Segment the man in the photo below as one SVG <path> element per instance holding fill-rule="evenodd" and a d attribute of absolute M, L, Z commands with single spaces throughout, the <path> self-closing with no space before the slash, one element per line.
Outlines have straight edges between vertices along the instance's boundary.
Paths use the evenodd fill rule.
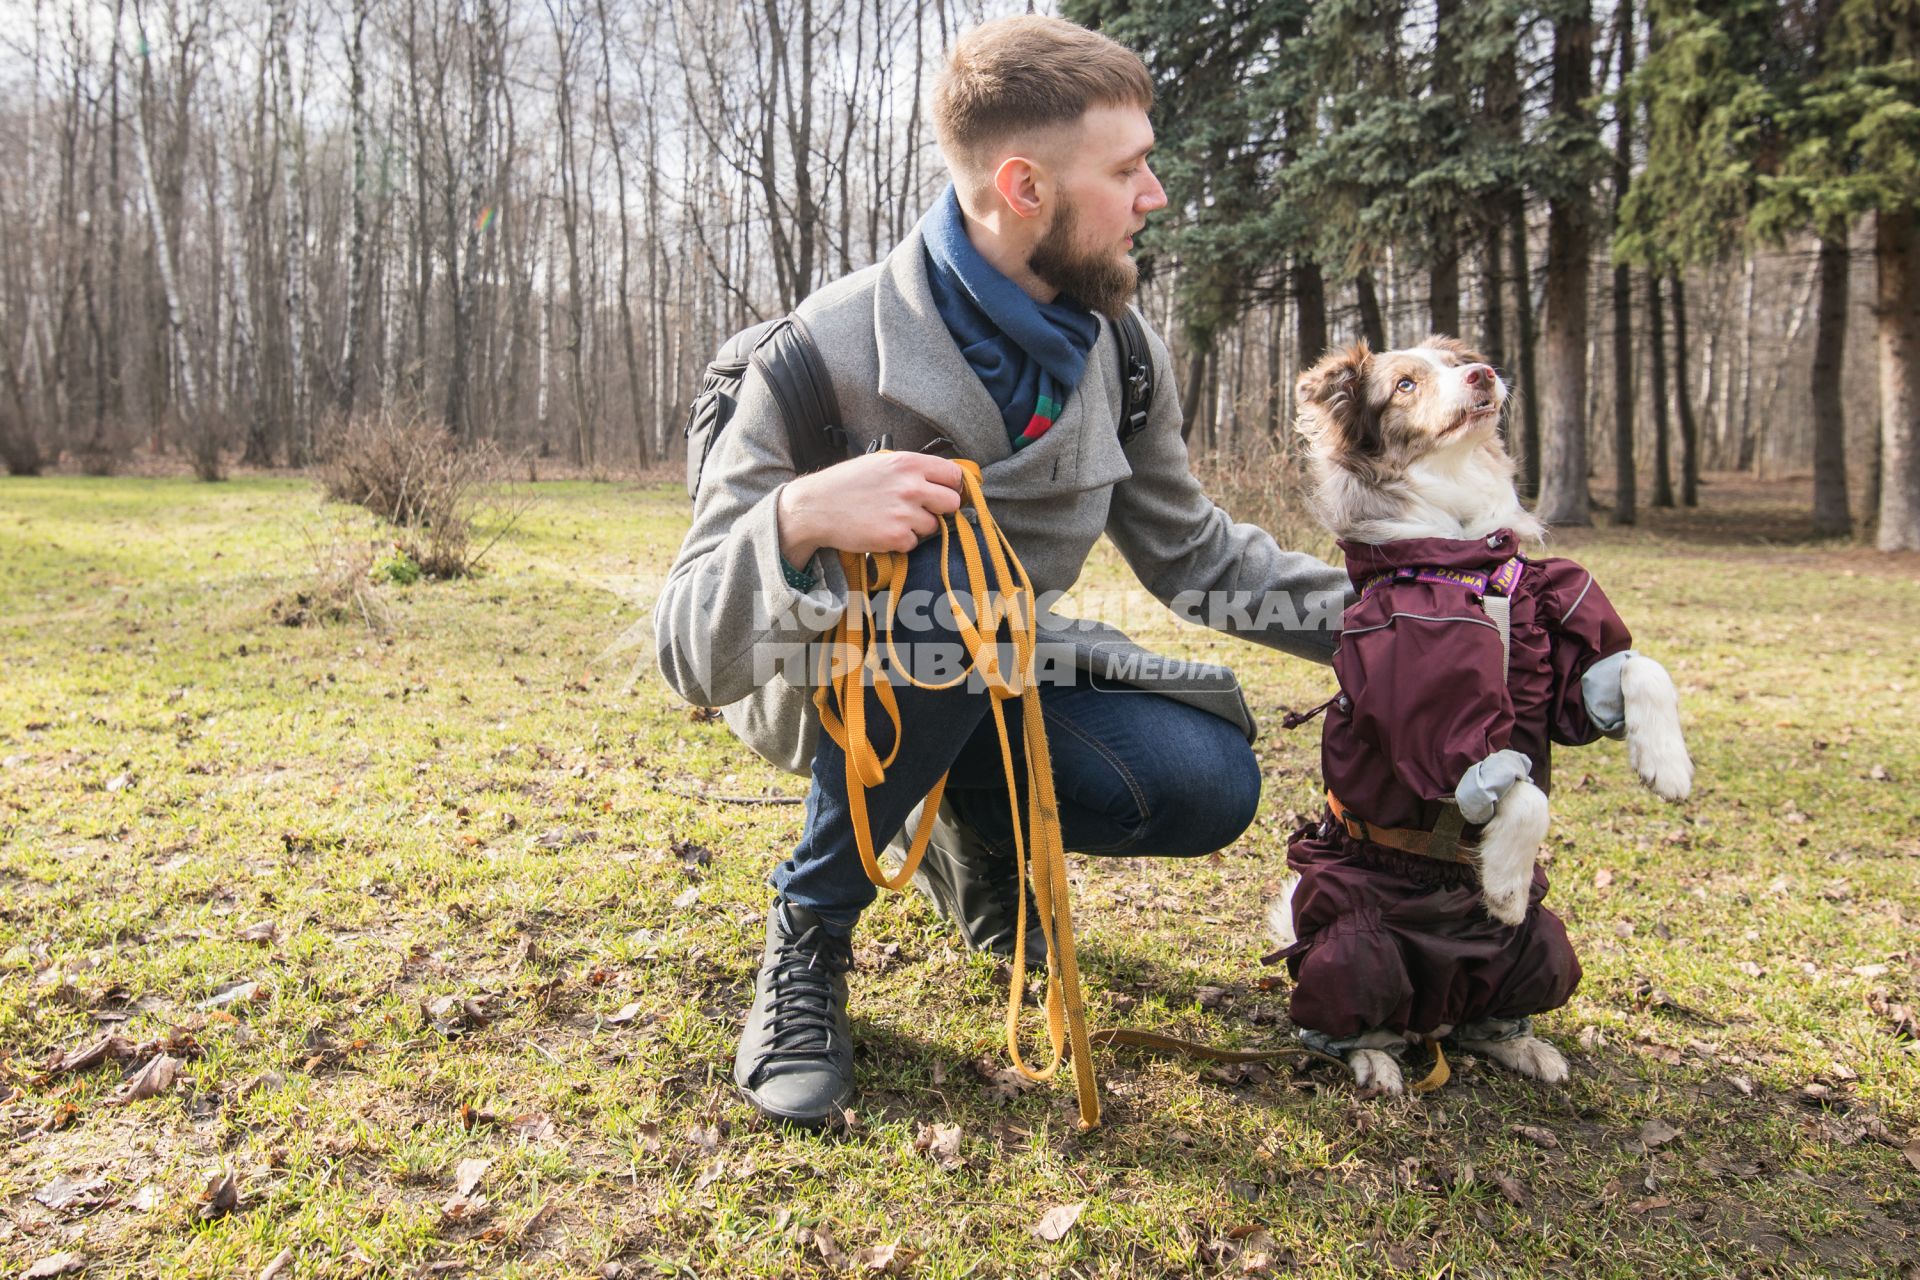
<path fill-rule="evenodd" d="M 1122 392 L 1112 323 L 1134 293 L 1133 238 L 1167 199 L 1150 167 L 1152 82 L 1137 56 L 1107 38 L 1061 20 L 1027 16 L 987 23 L 959 41 L 936 91 L 933 116 L 954 184 L 885 262 L 822 288 L 797 309 L 824 358 L 854 451 L 849 460 L 796 479 L 784 422 L 764 381 L 750 373 L 733 419 L 704 466 L 691 529 L 663 590 L 656 621 L 660 665 L 671 687 L 695 704 L 724 707 L 729 726 L 766 758 L 812 776 L 802 840 L 771 878 L 777 894 L 735 1074 L 743 1093 L 769 1117 L 811 1126 L 837 1113 L 851 1095 L 852 1056 L 846 1010 L 851 928 L 876 891 L 863 872 L 849 815 L 843 751 L 820 732 L 798 664 L 775 668 L 830 628 L 849 598 L 836 552 L 909 551 L 908 596 L 942 591 L 940 521 L 960 508 L 961 471 L 941 450 L 978 462 L 988 506 L 1042 596 L 1070 588 L 1103 531 L 1161 602 L 1232 601 L 1199 620 L 1325 662 L 1335 643 L 1346 575 L 1225 516 L 1190 475 L 1166 346 L 1151 337 L 1157 387 L 1147 427 L 1125 443 L 1116 431 Z M 1230 671 L 1198 664 L 1180 673 L 1109 627 L 1041 616 L 1042 639 L 1070 654 L 1065 677 L 1041 685 L 1066 847 L 1088 853 L 1198 856 L 1232 843 L 1254 818 L 1260 789 L 1252 720 Z M 1014 816 L 986 694 L 976 686 L 930 691 L 895 681 L 904 741 L 867 803 L 876 844 L 889 838 L 944 772 L 949 785 L 920 885 L 974 946 L 1004 950 L 1015 929 Z M 903 611 L 895 638 L 905 650 L 952 651 L 953 617 L 936 608 Z M 956 553 L 950 580 L 965 581 Z"/>

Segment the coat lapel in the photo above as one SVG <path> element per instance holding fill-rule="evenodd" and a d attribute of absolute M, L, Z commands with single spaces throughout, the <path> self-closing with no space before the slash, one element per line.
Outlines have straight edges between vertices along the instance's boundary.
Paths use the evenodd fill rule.
<path fill-rule="evenodd" d="M 999 409 L 958 348 L 936 308 L 926 276 L 925 250 L 921 231 L 917 227 L 889 256 L 874 294 L 874 327 L 879 367 L 878 394 L 936 425 L 957 447 L 962 455 L 987 466 L 1009 456 L 1012 451 Z"/>
<path fill-rule="evenodd" d="M 1061 417 L 1038 441 L 1016 453 L 1011 447 L 1000 410 L 959 350 L 935 306 L 927 279 L 924 243 L 918 227 L 888 257 L 874 293 L 875 336 L 879 367 L 878 394 L 933 424 L 956 445 L 962 455 L 980 461 L 988 493 L 1022 497 L 1115 484 L 1133 474 L 1116 435 L 1118 412 L 1108 394 L 1106 371 L 1117 362 L 1111 323 L 1104 321 L 1080 386 L 1070 395 Z"/>

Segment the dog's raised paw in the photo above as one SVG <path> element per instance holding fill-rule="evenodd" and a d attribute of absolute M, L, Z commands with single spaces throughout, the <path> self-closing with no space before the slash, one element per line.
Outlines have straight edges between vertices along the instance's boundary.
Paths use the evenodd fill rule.
<path fill-rule="evenodd" d="M 1551 1084 L 1564 1084 L 1569 1077 L 1569 1067 L 1563 1055 L 1550 1043 L 1532 1035 L 1523 1035 L 1498 1041 L 1460 1041 L 1463 1048 L 1490 1058 L 1502 1066 L 1517 1073 Z"/>
<path fill-rule="evenodd" d="M 1626 722 L 1626 739 L 1630 764 L 1650 789 L 1668 801 L 1681 801 L 1689 796 L 1694 772 L 1679 721 L 1677 692 L 1665 667 L 1653 660 L 1637 654 L 1630 657 L 1620 675 Z"/>
<path fill-rule="evenodd" d="M 1404 1092 L 1405 1086 L 1398 1062 L 1391 1054 L 1377 1049 L 1357 1048 L 1347 1051 L 1346 1060 L 1359 1088 L 1375 1088 L 1383 1093 L 1396 1095 Z"/>

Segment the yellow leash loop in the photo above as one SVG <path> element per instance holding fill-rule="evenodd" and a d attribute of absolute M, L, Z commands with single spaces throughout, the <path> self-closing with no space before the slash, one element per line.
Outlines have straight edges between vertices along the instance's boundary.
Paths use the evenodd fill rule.
<path fill-rule="evenodd" d="M 988 688 L 1010 799 L 1020 793 L 1003 703 L 1020 701 L 1025 748 L 1026 822 L 1015 814 L 1014 831 L 1019 890 L 1014 960 L 1005 1021 L 1009 1054 L 1021 1074 L 1038 1082 L 1053 1079 L 1070 1053 L 1083 1129 L 1099 1125 L 1100 1111 L 1074 943 L 1064 846 L 1042 711 L 1034 679 L 1036 626 L 1033 583 L 987 509 L 977 464 L 960 459 L 964 499 L 975 511 L 979 531 L 960 515 L 941 522 L 941 573 L 971 663 L 949 682 L 929 683 L 914 678 L 893 647 L 893 617 L 907 573 L 906 553 L 839 554 L 852 598 L 822 656 L 815 697 L 822 728 L 846 755 L 849 805 L 862 866 L 874 884 L 897 891 L 907 886 L 923 857 L 947 778 L 934 784 L 903 864 L 890 876 L 877 861 L 865 793 L 882 783 L 899 750 L 902 723 L 891 681 L 895 675 L 919 689 L 947 689 L 977 673 Z M 1042 1070 L 1031 1067 L 1022 1055 L 1020 1029 L 1026 974 L 1026 895 L 1029 878 L 1049 955 L 1046 1002 L 1050 1059 Z M 864 686 L 870 683 L 893 732 L 893 748 L 882 759 L 869 739 Z M 956 536 L 965 566 L 973 617 L 955 599 L 948 555 Z M 874 595 L 885 591 L 884 617 L 875 615 Z M 882 633 L 891 671 L 881 664 L 878 638 Z M 995 591 L 985 575 L 989 562 L 1002 589 Z"/>

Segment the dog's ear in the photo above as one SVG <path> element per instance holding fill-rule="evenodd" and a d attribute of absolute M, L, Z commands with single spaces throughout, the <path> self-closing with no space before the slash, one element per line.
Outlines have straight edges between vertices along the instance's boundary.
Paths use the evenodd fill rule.
<path fill-rule="evenodd" d="M 1378 423 L 1367 402 L 1366 382 L 1373 358 L 1368 342 L 1364 340 L 1328 354 L 1296 381 L 1296 398 L 1300 408 L 1297 429 L 1317 444 L 1330 447 L 1334 453 L 1375 454 L 1383 443 Z"/>

